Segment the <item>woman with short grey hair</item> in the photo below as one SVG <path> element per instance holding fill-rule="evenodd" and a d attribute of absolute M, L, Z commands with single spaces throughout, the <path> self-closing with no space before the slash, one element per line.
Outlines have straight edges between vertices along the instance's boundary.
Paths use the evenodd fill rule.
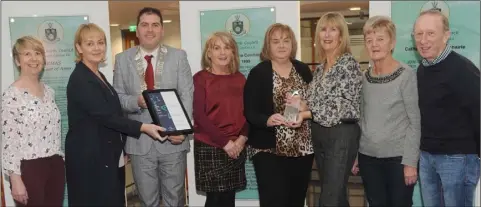
<path fill-rule="evenodd" d="M 360 171 L 366 195 L 370 206 L 412 206 L 412 197 L 414 185 L 417 181 L 417 168 L 420 152 L 419 148 L 420 142 L 420 113 L 418 104 L 417 80 L 415 71 L 409 66 L 394 59 L 392 55 L 396 41 L 395 25 L 388 17 L 376 16 L 368 20 L 363 29 L 365 45 L 371 61 L 370 68 L 364 73 L 361 103 L 361 115 L 360 124 L 362 133 L 361 134 L 358 158 L 351 171 L 356 174 Z"/>

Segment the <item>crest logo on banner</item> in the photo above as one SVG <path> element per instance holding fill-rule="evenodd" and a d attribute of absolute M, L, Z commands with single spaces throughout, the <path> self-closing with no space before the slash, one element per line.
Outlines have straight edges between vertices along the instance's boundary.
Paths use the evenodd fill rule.
<path fill-rule="evenodd" d="M 431 9 L 440 11 L 442 13 L 448 18 L 449 18 L 450 12 L 449 8 L 446 2 L 444 1 L 428 1 L 422 6 L 421 11 L 422 12 L 427 10 L 431 10 Z"/>
<path fill-rule="evenodd" d="M 241 37 L 249 33 L 250 29 L 250 20 L 243 14 L 232 14 L 227 20 L 225 26 L 226 30 L 230 33 L 235 37 Z"/>
<path fill-rule="evenodd" d="M 52 44 L 58 42 L 63 39 L 63 28 L 59 23 L 55 21 L 48 20 L 39 25 L 37 36 L 42 39 L 45 43 L 50 43 Z"/>

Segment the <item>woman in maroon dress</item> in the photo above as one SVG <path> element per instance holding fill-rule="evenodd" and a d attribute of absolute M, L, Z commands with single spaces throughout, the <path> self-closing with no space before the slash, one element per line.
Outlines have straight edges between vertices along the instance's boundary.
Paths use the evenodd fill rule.
<path fill-rule="evenodd" d="M 244 146 L 247 140 L 247 124 L 243 114 L 243 90 L 246 79 L 243 74 L 239 72 L 239 57 L 237 44 L 229 33 L 221 32 L 215 32 L 206 42 L 203 52 L 201 65 L 203 69 L 194 75 L 194 106 L 193 111 L 194 123 L 194 150 L 196 190 L 206 192 L 207 196 L 205 206 L 220 206 L 224 207 L 235 206 L 235 192 L 246 188 L 245 170 L 244 166 L 246 157 Z"/>

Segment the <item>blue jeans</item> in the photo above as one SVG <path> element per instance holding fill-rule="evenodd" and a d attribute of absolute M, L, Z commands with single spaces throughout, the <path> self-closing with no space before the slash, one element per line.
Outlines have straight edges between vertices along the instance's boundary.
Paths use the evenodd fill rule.
<path fill-rule="evenodd" d="M 475 191 L 479 180 L 480 174 L 480 160 L 477 155 L 471 156 L 473 155 L 469 155 L 467 158 L 467 164 L 465 186 L 466 193 L 465 206 L 474 206 L 474 201 Z"/>
<path fill-rule="evenodd" d="M 422 197 L 424 206 L 445 206 L 450 207 L 473 206 L 473 199 L 475 190 L 479 177 L 480 165 L 478 156 L 475 154 L 456 154 L 452 155 L 440 154 L 431 154 L 421 150 L 420 165 L 420 180 Z"/>

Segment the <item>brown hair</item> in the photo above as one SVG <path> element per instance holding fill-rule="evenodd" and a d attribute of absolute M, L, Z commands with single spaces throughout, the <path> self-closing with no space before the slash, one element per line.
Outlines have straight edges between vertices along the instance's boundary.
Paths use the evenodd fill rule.
<path fill-rule="evenodd" d="M 350 47 L 350 43 L 348 27 L 343 15 L 337 12 L 329 12 L 321 16 L 317 23 L 315 41 L 316 47 L 320 48 L 316 50 L 318 53 L 321 63 L 325 62 L 327 58 L 324 50 L 322 49 L 320 37 L 320 33 L 322 29 L 329 25 L 335 26 L 340 32 L 340 36 L 339 55 L 346 53 L 351 53 Z"/>
<path fill-rule="evenodd" d="M 100 33 L 100 35 L 104 37 L 103 38 L 105 43 L 105 47 L 107 47 L 106 35 L 102 28 L 101 28 L 97 25 L 93 23 L 87 23 L 85 24 L 81 24 L 77 30 L 75 34 L 74 44 L 75 52 L 76 59 L 75 62 L 78 62 L 82 60 L 82 56 L 79 52 L 76 46 L 76 44 L 81 45 L 84 38 L 87 34 L 94 32 Z M 106 61 L 106 55 L 107 51 L 106 49 L 103 60 L 101 61 Z"/>
<path fill-rule="evenodd" d="M 32 49 L 37 52 L 40 52 L 42 56 L 44 67 L 46 63 L 46 58 L 45 49 L 41 41 L 38 39 L 32 36 L 24 36 L 18 39 L 17 39 L 12 49 L 12 53 L 14 60 L 19 61 L 20 52 L 25 49 Z M 20 70 L 22 68 L 18 67 L 19 71 Z"/>
<path fill-rule="evenodd" d="M 136 25 L 138 26 L 140 22 L 140 17 L 145 14 L 150 15 L 150 14 L 154 14 L 158 16 L 160 19 L 160 23 L 162 27 L 163 25 L 163 18 L 161 13 L 159 9 L 154 8 L 150 7 L 144 7 L 143 9 L 139 11 L 137 18 L 137 23 Z"/>
<path fill-rule="evenodd" d="M 221 41 L 230 48 L 232 49 L 232 56 L 231 63 L 229 66 L 229 71 L 232 73 L 239 71 L 240 64 L 238 47 L 236 42 L 230 33 L 224 32 L 215 32 L 208 38 L 205 44 L 202 54 L 201 67 L 206 70 L 211 70 L 212 65 L 212 61 L 211 60 L 208 56 L 208 54 L 214 47 L 217 40 Z"/>
<path fill-rule="evenodd" d="M 291 60 L 296 58 L 297 50 L 297 41 L 294 33 L 290 26 L 283 24 L 279 23 L 275 23 L 270 26 L 267 30 L 265 34 L 264 43 L 261 51 L 260 58 L 261 61 L 270 60 L 272 60 L 270 48 L 271 38 L 274 33 L 278 31 L 279 31 L 283 34 L 287 35 L 287 38 L 291 39 L 292 48 L 290 56 Z"/>

